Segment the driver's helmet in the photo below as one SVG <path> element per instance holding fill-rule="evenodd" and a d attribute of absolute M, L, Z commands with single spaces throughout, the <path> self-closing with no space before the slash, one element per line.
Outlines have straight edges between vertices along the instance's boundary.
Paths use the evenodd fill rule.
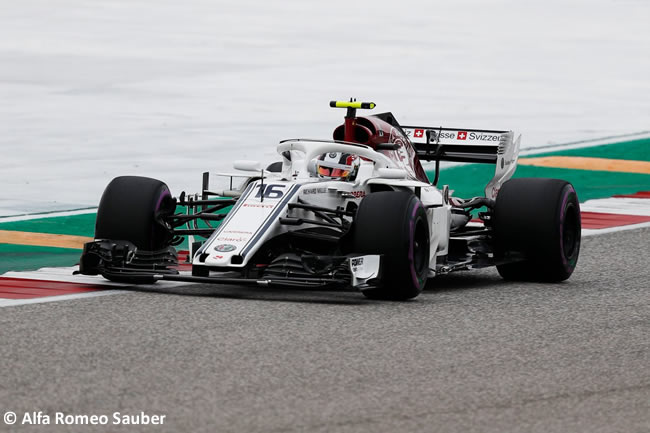
<path fill-rule="evenodd" d="M 352 154 L 337 152 L 331 152 L 319 156 L 316 161 L 317 173 L 319 177 L 325 178 L 345 180 L 354 180 L 358 170 L 360 162 L 358 156 Z"/>

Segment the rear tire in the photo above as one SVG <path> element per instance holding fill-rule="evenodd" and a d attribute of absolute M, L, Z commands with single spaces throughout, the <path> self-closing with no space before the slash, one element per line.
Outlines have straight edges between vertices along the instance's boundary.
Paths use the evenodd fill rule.
<path fill-rule="evenodd" d="M 368 194 L 361 202 L 357 211 L 352 234 L 352 248 L 355 254 L 383 254 L 383 286 L 363 291 L 364 296 L 372 299 L 395 300 L 405 300 L 414 298 L 420 294 L 426 283 L 429 265 L 429 230 L 426 212 L 420 200 L 410 192 L 394 191 L 386 191 Z"/>
<path fill-rule="evenodd" d="M 132 176 L 122 176 L 112 180 L 106 188 L 101 198 L 97 214 L 95 230 L 95 239 L 101 239 L 120 240 L 132 242 L 138 248 L 147 251 L 156 251 L 167 247 L 172 237 L 171 232 L 158 220 L 161 215 L 172 214 L 175 210 L 175 204 L 169 189 L 166 184 L 158 180 L 144 177 Z"/>
<path fill-rule="evenodd" d="M 498 273 L 507 280 L 558 282 L 568 279 L 574 270 L 579 256 L 581 236 L 581 222 L 579 202 L 574 187 L 568 182 L 557 179 L 535 178 L 519 178 L 506 181 L 498 193 L 495 206 L 493 221 L 496 254 L 507 259 L 508 253 L 523 253 L 525 261 L 497 265 Z"/>

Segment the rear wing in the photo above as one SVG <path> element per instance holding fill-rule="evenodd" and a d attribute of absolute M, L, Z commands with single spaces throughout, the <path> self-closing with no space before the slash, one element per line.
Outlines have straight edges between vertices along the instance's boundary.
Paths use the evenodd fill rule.
<path fill-rule="evenodd" d="M 513 141 L 514 133 L 510 131 L 462 129 L 435 127 L 400 126 L 413 145 L 420 160 L 436 162 L 436 172 L 433 184 L 436 185 L 439 177 L 439 161 L 449 161 L 473 163 L 490 163 L 496 165 L 494 178 L 485 187 L 485 196 L 494 200 L 502 184 L 514 174 L 518 157 L 521 135 Z"/>
<path fill-rule="evenodd" d="M 463 129 L 407 126 L 401 126 L 404 132 L 412 143 L 417 152 L 420 160 L 431 161 L 439 160 L 448 161 L 482 163 L 496 163 L 499 146 L 503 137 L 510 131 Z"/>

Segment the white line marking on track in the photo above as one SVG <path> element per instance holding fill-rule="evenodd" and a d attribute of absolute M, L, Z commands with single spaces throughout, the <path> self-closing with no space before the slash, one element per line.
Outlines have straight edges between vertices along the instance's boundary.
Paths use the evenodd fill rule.
<path fill-rule="evenodd" d="M 77 215 L 92 214 L 97 212 L 97 208 L 91 208 L 87 209 L 83 209 L 67 211 L 61 211 L 45 213 L 41 213 L 21 215 L 16 216 L 0 217 L 0 223 L 22 221 L 38 219 L 60 217 L 72 216 Z"/>
<path fill-rule="evenodd" d="M 42 297 L 26 299 L 0 299 L 0 308 L 7 307 L 41 303 L 71 300 L 85 298 L 129 293 L 128 291 L 120 290 L 101 290 L 99 291 L 53 296 Z"/>
<path fill-rule="evenodd" d="M 599 229 L 582 229 L 582 237 L 586 237 L 603 234 L 623 231 L 643 228 L 650 227 L 650 222 L 646 222 L 644 223 L 634 224 L 630 224 L 621 226 Z"/>
<path fill-rule="evenodd" d="M 28 304 L 32 304 L 44 302 L 65 301 L 89 297 L 133 293 L 127 289 L 134 286 L 132 284 L 122 283 L 109 281 L 100 276 L 76 275 L 71 274 L 78 269 L 78 265 L 72 267 L 64 267 L 58 268 L 54 267 L 42 268 L 35 271 L 28 271 L 18 272 L 12 271 L 4 273 L 0 277 L 36 280 L 62 282 L 102 286 L 112 289 L 94 291 L 90 292 L 49 296 L 26 299 L 8 299 L 0 298 L 0 308 Z M 157 289 L 192 285 L 197 283 L 169 281 L 160 281 L 154 284 L 141 284 L 137 285 L 138 289 Z M 123 288 L 127 290 L 117 290 Z"/>
<path fill-rule="evenodd" d="M 641 132 L 609 137 L 558 144 L 526 148 L 520 152 L 520 156 L 525 156 L 543 153 L 562 151 L 606 145 L 639 140 L 643 139 L 650 138 L 650 131 L 643 131 Z"/>
<path fill-rule="evenodd" d="M 129 287 L 129 284 L 109 281 L 100 276 L 77 275 L 73 275 L 74 271 L 79 270 L 77 265 L 72 267 L 49 267 L 43 268 L 33 271 L 8 271 L 0 277 L 40 280 L 63 282 L 86 284 L 111 287 Z"/>
<path fill-rule="evenodd" d="M 604 213 L 628 215 L 646 216 L 650 216 L 650 199 L 642 198 L 618 198 L 614 197 L 612 198 L 588 200 L 580 205 L 580 210 L 588 212 Z"/>

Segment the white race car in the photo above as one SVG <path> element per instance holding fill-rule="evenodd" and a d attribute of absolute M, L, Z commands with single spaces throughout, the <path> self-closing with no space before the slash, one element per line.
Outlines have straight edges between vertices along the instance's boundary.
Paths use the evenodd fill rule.
<path fill-rule="evenodd" d="M 503 131 L 401 126 L 391 113 L 357 117 L 356 109 L 374 109 L 375 103 L 331 101 L 330 106 L 348 109 L 344 123 L 335 129 L 332 140 L 293 139 L 281 141 L 276 148 L 281 160 L 263 169 L 257 161 L 235 161 L 236 174 L 230 174 L 230 188 L 220 192 L 210 191 L 208 173 L 204 173 L 202 193 L 174 198 L 163 181 L 129 175 L 112 180 L 102 195 L 97 214 L 95 241 L 85 244 L 78 272 L 133 283 L 171 280 L 223 284 L 245 284 L 315 288 L 352 288 L 373 299 L 407 300 L 420 294 L 429 278 L 455 271 L 494 266 L 504 279 L 557 282 L 567 279 L 574 271 L 579 253 L 581 230 L 579 203 L 573 185 L 563 180 L 539 178 L 511 178 L 517 165 L 520 137 L 515 140 L 513 131 Z M 495 177 L 485 186 L 485 196 L 465 199 L 450 196 L 448 185 L 438 188 L 439 161 L 452 161 L 495 164 Z M 189 239 L 192 274 L 177 271 L 178 256 L 174 246 L 181 243 L 186 235 Z M 435 162 L 435 175 L 432 183 L 421 165 L 422 160 Z M 241 188 L 232 189 L 235 178 L 244 178 Z"/>

